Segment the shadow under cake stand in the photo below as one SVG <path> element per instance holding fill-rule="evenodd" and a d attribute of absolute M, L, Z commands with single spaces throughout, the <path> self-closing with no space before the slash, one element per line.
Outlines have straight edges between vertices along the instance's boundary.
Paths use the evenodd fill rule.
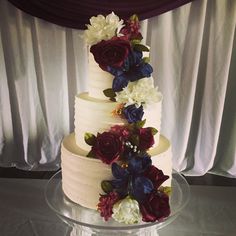
<path fill-rule="evenodd" d="M 96 210 L 92 210 L 81 206 L 73 202 L 67 198 L 63 192 L 62 188 L 61 171 L 59 171 L 49 180 L 45 188 L 45 198 L 47 203 L 52 210 L 66 223 L 73 228 L 72 229 L 71 236 L 109 236 L 113 235 L 118 236 L 158 236 L 158 230 L 166 226 L 174 220 L 175 220 L 181 211 L 186 205 L 189 199 L 190 192 L 188 183 L 182 175 L 174 171 L 172 173 L 172 192 L 170 198 L 171 215 L 161 222 L 147 223 L 143 222 L 136 224 L 130 225 L 122 224 L 117 222 L 112 219 L 108 221 L 104 221 L 100 215 Z"/>

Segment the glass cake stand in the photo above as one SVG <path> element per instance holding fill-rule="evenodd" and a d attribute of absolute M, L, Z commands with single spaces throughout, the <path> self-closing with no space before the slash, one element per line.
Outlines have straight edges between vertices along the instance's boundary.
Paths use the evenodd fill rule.
<path fill-rule="evenodd" d="M 62 187 L 61 175 L 61 171 L 59 171 L 49 180 L 45 188 L 45 198 L 47 203 L 52 210 L 66 223 L 72 227 L 71 236 L 109 236 L 113 235 L 118 236 L 158 236 L 158 230 L 164 227 L 173 221 L 178 215 L 181 211 L 186 205 L 189 199 L 190 193 L 189 186 L 187 182 L 183 176 L 177 172 L 173 171 L 172 176 L 172 192 L 170 198 L 171 215 L 161 222 L 148 223 L 142 222 L 137 224 L 129 225 L 119 223 L 111 219 L 107 222 L 103 220 L 99 213 L 95 210 L 88 209 L 81 206 L 73 202 L 66 197 L 63 192 Z"/>

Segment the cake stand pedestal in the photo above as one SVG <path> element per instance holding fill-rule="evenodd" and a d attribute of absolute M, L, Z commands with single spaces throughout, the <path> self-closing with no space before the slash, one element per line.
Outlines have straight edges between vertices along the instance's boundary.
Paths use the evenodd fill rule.
<path fill-rule="evenodd" d="M 88 209 L 81 206 L 69 200 L 64 194 L 62 189 L 61 172 L 60 170 L 49 180 L 45 188 L 45 198 L 47 203 L 52 210 L 66 223 L 72 227 L 71 236 L 112 236 L 110 235 L 119 236 L 158 236 L 158 230 L 166 226 L 170 223 L 176 218 L 187 203 L 189 199 L 190 192 L 188 184 L 182 175 L 174 171 L 173 170 L 172 177 L 172 192 L 170 198 L 171 215 L 161 222 L 148 223 L 142 222 L 137 224 L 131 225 L 122 224 L 117 222 L 112 219 L 106 222 L 101 218 L 99 213 L 95 210 Z"/>

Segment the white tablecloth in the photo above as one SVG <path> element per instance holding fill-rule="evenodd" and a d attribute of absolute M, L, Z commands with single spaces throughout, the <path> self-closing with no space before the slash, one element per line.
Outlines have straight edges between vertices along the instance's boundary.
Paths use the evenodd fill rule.
<path fill-rule="evenodd" d="M 0 181 L 0 236 L 70 236 L 71 229 L 56 216 L 48 207 L 44 198 L 43 191 L 47 180 L 25 179 L 10 179 L 2 178 Z M 236 236 L 236 187 L 197 186 L 191 186 L 191 197 L 189 203 L 176 220 L 165 228 L 159 231 L 160 236 Z"/>

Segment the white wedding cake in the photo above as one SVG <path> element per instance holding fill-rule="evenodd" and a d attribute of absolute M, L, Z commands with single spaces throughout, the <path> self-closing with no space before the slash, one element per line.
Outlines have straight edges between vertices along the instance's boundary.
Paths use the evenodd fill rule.
<path fill-rule="evenodd" d="M 111 217 L 120 222 L 130 224 L 142 221 L 154 221 L 159 220 L 169 215 L 168 195 L 167 191 L 171 185 L 172 157 L 170 141 L 161 134 L 161 123 L 162 95 L 154 86 L 151 67 L 148 60 L 148 47 L 141 44 L 141 36 L 138 19 L 135 15 L 125 22 L 113 13 L 106 16 L 99 15 L 90 19 L 90 24 L 85 32 L 85 38 L 88 44 L 89 86 L 88 92 L 78 94 L 75 98 L 74 132 L 63 139 L 61 150 L 62 185 L 65 195 L 74 202 L 88 208 L 99 210 L 106 221 Z M 122 206 L 128 206 L 133 210 L 131 216 L 122 216 Z M 158 209 L 154 210 L 153 202 L 163 203 Z"/>

